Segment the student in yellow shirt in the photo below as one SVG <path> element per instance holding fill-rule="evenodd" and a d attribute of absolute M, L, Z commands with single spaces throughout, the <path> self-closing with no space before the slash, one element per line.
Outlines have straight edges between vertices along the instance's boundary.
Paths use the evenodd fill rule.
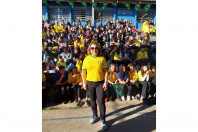
<path fill-rule="evenodd" d="M 59 50 L 58 44 L 53 41 L 52 41 L 49 47 L 48 46 L 48 50 L 51 57 L 52 55 L 52 58 L 57 58 L 58 54 L 58 50 Z"/>
<path fill-rule="evenodd" d="M 76 48 L 80 48 L 81 43 L 79 38 L 77 37 L 75 37 L 74 42 L 74 47 Z"/>
<path fill-rule="evenodd" d="M 84 53 L 81 53 L 79 57 L 79 59 L 76 63 L 76 66 L 78 70 L 80 73 L 81 75 L 82 73 L 82 67 L 83 61 L 85 57 Z"/>
<path fill-rule="evenodd" d="M 58 24 L 58 21 L 56 21 L 56 24 L 54 26 L 55 32 L 58 33 L 59 33 L 60 27 Z"/>
<path fill-rule="evenodd" d="M 138 80 L 138 75 L 136 71 L 135 72 L 135 68 L 133 64 L 132 63 L 128 64 L 127 68 L 128 66 L 129 81 L 130 79 L 129 84 L 130 88 L 131 86 L 132 95 L 132 99 L 134 99 L 136 97 L 138 100 L 140 97 L 140 90 Z M 129 96 L 128 99 L 129 100 L 130 100 Z"/>
<path fill-rule="evenodd" d="M 145 51 L 146 46 L 145 45 L 141 45 L 140 48 L 140 50 L 137 54 L 137 63 L 138 67 L 141 67 L 143 65 L 147 65 L 148 63 L 148 59 L 149 59 L 146 49 Z"/>
<path fill-rule="evenodd" d="M 65 61 L 64 63 L 64 58 L 63 60 L 62 56 L 59 56 L 58 58 L 58 62 L 56 64 L 56 68 L 58 71 L 60 66 L 64 66 L 66 68 L 67 67 Z"/>
<path fill-rule="evenodd" d="M 115 91 L 112 85 L 113 83 L 117 83 L 118 82 L 117 78 L 117 74 L 116 70 L 115 72 L 116 68 L 115 64 L 111 64 L 108 71 L 108 87 L 107 92 L 108 90 L 108 97 L 110 101 L 116 100 L 114 99 L 117 98 L 112 96 L 118 94 L 116 93 L 115 92 Z"/>
<path fill-rule="evenodd" d="M 81 106 L 82 104 L 81 98 L 80 95 L 80 90 L 81 88 L 80 83 L 82 82 L 82 78 L 80 74 L 79 75 L 77 67 L 75 67 L 71 70 L 73 71 L 68 75 L 68 80 L 70 81 L 68 81 L 72 89 L 73 88 L 74 88 L 75 98 L 76 103 L 77 101 L 77 105 L 75 106 Z"/>
<path fill-rule="evenodd" d="M 42 28 L 42 39 L 45 39 L 46 35 L 45 28 Z"/>
<path fill-rule="evenodd" d="M 149 81 L 149 75 L 150 71 L 148 69 L 147 65 L 143 65 L 141 68 L 141 69 L 138 73 L 138 75 L 140 87 L 142 87 L 141 97 L 141 101 L 145 101 L 148 97 L 148 92 L 150 91 L 150 87 L 151 85 Z"/>
<path fill-rule="evenodd" d="M 88 90 L 90 99 L 93 116 L 90 120 L 89 123 L 91 124 L 95 123 L 98 119 L 97 109 L 96 100 L 96 96 L 99 107 L 101 123 L 101 126 L 103 131 L 107 130 L 107 126 L 105 121 L 106 105 L 105 107 L 104 92 L 107 90 L 108 76 L 107 68 L 108 69 L 106 60 L 102 55 L 102 51 L 100 46 L 98 43 L 94 42 L 89 45 L 87 52 L 88 52 L 88 56 L 84 59 L 82 68 L 82 72 L 83 88 L 86 90 Z"/>
<path fill-rule="evenodd" d="M 146 20 L 143 24 L 141 30 L 145 33 L 149 33 L 149 20 Z"/>

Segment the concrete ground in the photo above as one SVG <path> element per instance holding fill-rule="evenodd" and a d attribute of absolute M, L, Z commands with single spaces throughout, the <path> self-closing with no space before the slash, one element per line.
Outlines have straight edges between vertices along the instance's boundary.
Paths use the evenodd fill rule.
<path fill-rule="evenodd" d="M 120 131 L 129 132 L 155 132 L 156 130 L 156 105 L 147 105 L 142 103 L 138 100 L 124 101 L 119 101 L 117 100 L 113 102 L 107 102 L 106 105 L 106 118 L 107 124 L 109 128 L 106 132 L 122 132 Z M 65 104 L 61 104 L 53 107 L 59 109 L 55 110 L 43 110 L 42 113 L 43 113 L 42 118 L 42 126 L 43 124 L 42 131 L 45 132 L 100 132 L 101 130 L 101 126 L 100 121 L 92 125 L 91 126 L 88 122 L 92 115 L 92 111 L 90 107 L 86 108 L 73 109 L 69 109 L 77 104 L 74 102 L 72 103 Z M 99 114 L 99 110 L 98 108 L 98 112 Z"/>

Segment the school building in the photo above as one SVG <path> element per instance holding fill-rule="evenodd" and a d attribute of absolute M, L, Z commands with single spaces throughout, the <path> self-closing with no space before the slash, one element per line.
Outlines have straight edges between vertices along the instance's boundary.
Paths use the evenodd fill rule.
<path fill-rule="evenodd" d="M 56 0 L 47 0 L 48 5 L 42 3 L 42 18 L 45 22 L 45 20 L 49 20 L 50 22 L 54 20 L 55 21 L 61 22 L 61 20 L 68 21 L 72 24 L 72 21 L 77 19 L 77 17 L 80 17 L 81 22 L 84 27 L 86 21 L 90 20 L 93 26 L 95 27 L 99 25 L 100 21 L 102 21 L 103 25 L 109 20 L 113 19 L 115 21 L 117 17 L 119 20 L 124 19 L 132 20 L 132 22 L 136 29 L 141 29 L 143 23 L 146 19 L 153 20 L 154 20 L 154 24 L 156 27 L 156 0 L 83 0 L 85 1 L 74 0 L 74 9 L 73 7 L 69 5 L 68 0 L 59 0 L 61 4 L 62 5 L 58 4 Z M 103 2 L 108 2 L 108 4 L 105 10 L 101 12 L 101 8 L 103 4 Z M 151 4 L 150 10 L 148 12 L 144 11 L 144 8 L 146 4 Z M 136 3 L 141 3 L 141 6 L 138 12 L 134 8 Z M 97 2 L 97 8 L 95 11 L 92 6 L 92 2 Z M 81 2 L 87 2 L 87 10 L 85 10 Z M 125 3 L 130 3 L 130 9 L 126 9 L 128 8 L 123 4 Z M 117 7 L 112 6 L 112 2 L 117 2 Z"/>

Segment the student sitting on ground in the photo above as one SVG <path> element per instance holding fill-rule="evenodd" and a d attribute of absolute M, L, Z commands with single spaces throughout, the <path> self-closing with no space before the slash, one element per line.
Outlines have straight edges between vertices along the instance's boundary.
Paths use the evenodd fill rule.
<path fill-rule="evenodd" d="M 148 97 L 148 92 L 150 89 L 149 75 L 150 71 L 148 69 L 147 65 L 144 65 L 140 68 L 142 69 L 138 72 L 139 84 L 140 82 L 140 87 L 142 87 L 141 97 L 141 101 L 145 101 Z"/>
<path fill-rule="evenodd" d="M 58 103 L 62 102 L 64 103 L 68 103 L 66 102 L 70 99 L 66 97 L 68 97 L 66 94 L 66 89 L 68 82 L 68 74 L 65 70 L 65 67 L 64 66 L 60 66 L 59 68 L 59 72 L 56 74 L 55 79 L 56 83 L 55 88 L 56 92 L 55 101 Z M 60 92 L 62 96 L 62 99 L 59 95 Z M 69 96 L 70 92 L 68 92 L 69 90 L 67 89 L 68 94 Z"/>
<path fill-rule="evenodd" d="M 132 94 L 131 98 L 132 97 L 133 100 L 135 97 L 139 99 L 140 97 L 140 90 L 138 80 L 138 75 L 136 71 L 135 72 L 135 68 L 133 64 L 129 64 L 128 67 L 128 73 L 130 82 L 129 83 L 129 87 L 131 87 Z M 131 100 L 132 99 L 128 97 L 127 100 Z"/>
<path fill-rule="evenodd" d="M 76 107 L 77 106 L 81 106 L 82 104 L 80 94 L 80 90 L 81 88 L 80 83 L 82 82 L 82 78 L 80 74 L 79 75 L 77 67 L 75 67 L 73 68 L 71 73 L 69 73 L 68 80 L 69 80 L 68 83 L 70 84 L 71 88 L 74 88 L 75 100 L 77 103 Z"/>
<path fill-rule="evenodd" d="M 117 72 L 115 71 L 116 67 L 115 64 L 111 64 L 108 71 L 108 90 L 107 88 L 108 93 L 108 97 L 110 101 L 116 100 L 115 99 L 115 97 L 113 97 L 113 93 L 115 93 L 115 91 L 112 85 L 113 83 L 117 83 L 118 82 L 117 77 Z"/>
<path fill-rule="evenodd" d="M 128 74 L 126 70 L 126 66 L 122 64 L 121 64 L 119 68 L 119 72 L 118 73 L 117 78 L 121 86 L 121 90 L 123 93 L 124 94 L 125 93 L 126 89 L 128 89 L 127 98 L 131 97 L 130 96 L 131 91 L 131 87 L 128 87 L 127 83 L 129 82 L 129 78 Z M 118 98 L 120 101 L 124 101 L 125 99 L 124 95 L 122 97 L 118 96 Z"/>

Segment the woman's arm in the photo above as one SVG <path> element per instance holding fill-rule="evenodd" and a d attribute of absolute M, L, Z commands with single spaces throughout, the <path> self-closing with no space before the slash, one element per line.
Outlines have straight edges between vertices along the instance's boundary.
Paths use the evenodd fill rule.
<path fill-rule="evenodd" d="M 82 81 L 84 90 L 87 90 L 88 88 L 86 82 L 86 71 L 88 70 L 82 70 Z"/>
<path fill-rule="evenodd" d="M 108 71 L 109 70 L 105 69 L 104 68 L 105 80 L 103 87 L 104 91 L 108 90 L 107 89 L 108 76 Z"/>

